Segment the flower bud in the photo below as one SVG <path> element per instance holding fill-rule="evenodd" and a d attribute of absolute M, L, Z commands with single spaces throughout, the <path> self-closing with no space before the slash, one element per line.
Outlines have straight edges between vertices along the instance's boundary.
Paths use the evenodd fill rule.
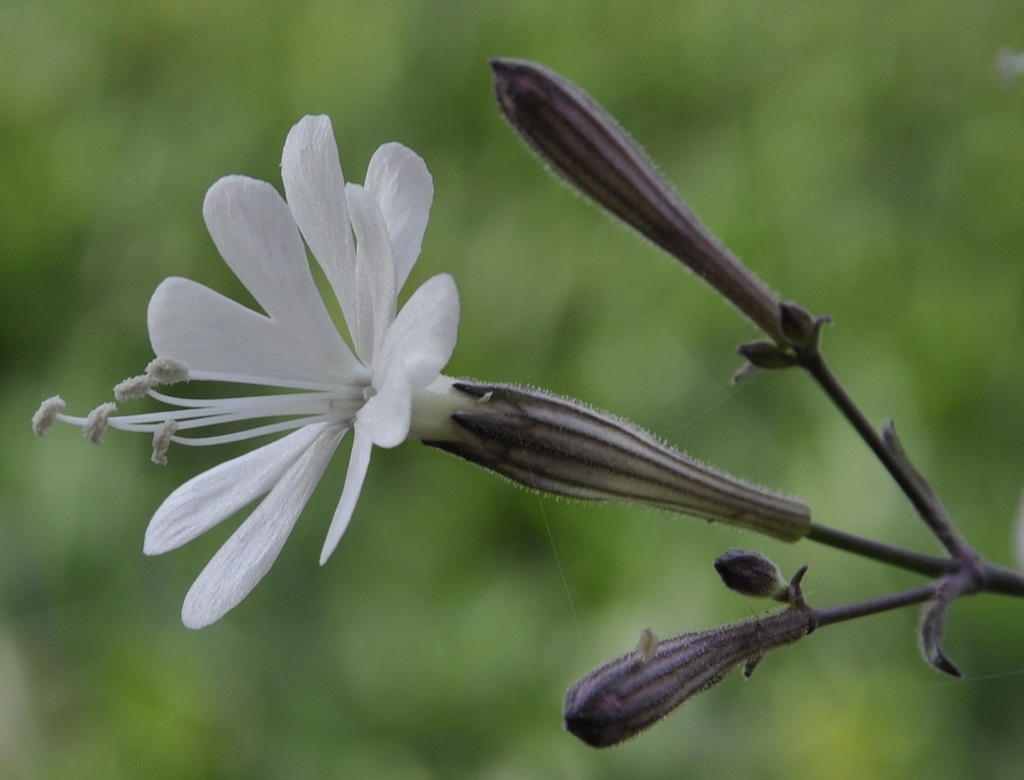
<path fill-rule="evenodd" d="M 641 653 L 640 649 L 616 658 L 580 680 L 567 693 L 564 709 L 564 720 L 567 730 L 592 747 L 609 747 L 641 733 L 691 697 L 712 687 L 739 665 L 746 663 L 745 677 L 769 651 L 794 643 L 812 631 L 815 625 L 813 610 L 792 607 L 781 611 L 704 631 L 692 632 L 658 642 L 651 652 Z M 641 647 L 648 644 L 642 634 Z"/>
<path fill-rule="evenodd" d="M 714 561 L 714 567 L 727 587 L 744 595 L 756 598 L 767 598 L 783 602 L 791 602 L 793 597 L 793 589 L 788 581 L 784 578 L 780 569 L 774 562 L 759 552 L 732 548 Z"/>
<path fill-rule="evenodd" d="M 798 541 L 810 527 L 810 511 L 806 504 L 714 470 L 665 445 L 647 433 L 618 418 L 570 400 L 528 387 L 488 384 L 459 380 L 451 386 L 465 401 L 451 406 L 451 427 L 423 437 L 424 443 L 447 451 L 496 472 L 531 489 L 575 498 L 637 503 L 751 529 L 785 541 Z"/>
<path fill-rule="evenodd" d="M 780 321 L 782 329 L 790 344 L 799 349 L 805 349 L 816 348 L 822 325 L 832 320 L 827 316 L 815 317 L 797 303 L 787 302 L 780 305 Z"/>
<path fill-rule="evenodd" d="M 580 88 L 554 72 L 528 61 L 495 58 L 491 60 L 496 95 L 500 108 L 521 137 L 562 178 L 698 274 L 780 345 L 788 344 L 779 320 L 779 298 L 707 231 L 630 136 Z"/>

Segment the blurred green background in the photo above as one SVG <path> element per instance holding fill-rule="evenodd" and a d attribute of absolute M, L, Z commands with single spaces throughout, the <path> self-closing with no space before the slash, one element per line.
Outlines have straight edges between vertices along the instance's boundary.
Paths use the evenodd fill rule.
<path fill-rule="evenodd" d="M 589 668 L 633 646 L 643 626 L 663 636 L 746 617 L 761 607 L 721 588 L 710 562 L 730 545 L 758 547 L 789 571 L 806 562 L 811 602 L 822 607 L 918 584 L 919 579 L 806 543 L 792 546 L 643 509 L 575 504 L 534 496 L 418 443 L 376 453 L 352 526 L 326 568 L 315 564 L 344 473 L 346 443 L 271 572 L 245 603 L 213 627 L 193 633 L 179 623 L 180 600 L 235 522 L 159 559 L 141 555 L 143 530 L 154 508 L 176 485 L 240 450 L 172 448 L 169 467 L 152 466 L 146 439 L 113 432 L 95 449 L 66 426 L 37 441 L 27 423 L 41 399 L 58 392 L 82 414 L 150 360 L 144 315 L 149 294 L 166 275 L 186 275 L 234 296 L 241 289 L 212 248 L 199 212 L 205 189 L 223 174 L 243 173 L 279 184 L 279 159 L 287 129 L 305 113 L 331 114 L 348 177 L 358 182 L 379 143 L 399 139 L 425 157 L 437 187 L 432 218 L 411 286 L 443 270 L 455 274 L 463 300 L 460 342 L 446 373 L 542 386 L 629 417 L 703 460 L 806 499 L 823 522 L 932 552 L 934 546 L 881 469 L 802 375 L 764 375 L 731 387 L 735 344 L 757 336 L 749 324 L 677 265 L 552 181 L 505 125 L 491 99 L 487 58 L 496 54 L 540 60 L 581 84 L 634 132 L 707 225 L 782 295 L 835 318 L 824 343 L 835 368 L 873 421 L 895 417 L 905 442 L 978 548 L 996 562 L 1010 563 L 1010 524 L 1024 480 L 1024 363 L 1018 354 L 1024 334 L 1024 83 L 1001 85 L 993 64 L 1003 46 L 1024 46 L 1024 5 L 1018 0 L 836 3 L 729 0 L 637 3 L 439 2 L 4 0 L 0 5 L 0 415 L 0 776 L 15 778 L 433 778 L 1018 777 L 1024 762 L 1024 604 L 996 596 L 963 601 L 953 610 L 947 646 L 968 679 L 948 682 L 920 662 L 913 609 L 824 630 L 767 660 L 749 682 L 732 677 L 640 738 L 612 751 L 592 751 L 561 730 L 563 691 Z"/>

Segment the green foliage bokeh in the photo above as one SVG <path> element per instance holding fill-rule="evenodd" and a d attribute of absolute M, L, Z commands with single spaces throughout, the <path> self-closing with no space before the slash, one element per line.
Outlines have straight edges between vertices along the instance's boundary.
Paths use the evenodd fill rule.
<path fill-rule="evenodd" d="M 82 414 L 151 358 L 144 324 L 147 298 L 162 278 L 182 274 L 237 297 L 244 294 L 208 240 L 199 209 L 205 189 L 220 176 L 240 172 L 279 184 L 280 150 L 289 127 L 305 113 L 331 114 L 348 178 L 358 181 L 378 144 L 398 139 L 425 157 L 437 189 L 423 252 L 407 289 L 442 270 L 454 274 L 463 300 L 459 345 L 446 373 L 538 385 L 624 415 L 719 468 L 803 497 L 827 524 L 931 551 L 934 546 L 877 464 L 804 377 L 779 373 L 729 386 L 737 343 L 756 337 L 749 324 L 681 268 L 550 179 L 502 121 L 491 96 L 487 57 L 501 55 L 539 60 L 578 82 L 635 134 L 707 225 L 784 297 L 833 316 L 825 352 L 872 420 L 894 417 L 905 442 L 971 540 L 994 562 L 1010 563 L 1010 525 L 1024 478 L 1024 366 L 1015 349 L 1024 335 L 1024 84 L 1000 85 L 993 64 L 1003 46 L 1024 46 L 1024 6 L 1015 0 L 821 4 L 809 2 L 438 2 L 7 0 L 0 4 L 0 543 L 0 776 L 20 778 L 222 778 L 1016 777 L 1023 763 L 1024 629 L 1020 604 L 994 596 L 959 603 L 949 625 L 948 649 L 968 678 L 952 684 L 920 662 L 912 610 L 827 629 L 766 661 L 749 682 L 731 678 L 640 738 L 612 751 L 591 751 L 560 729 L 563 691 L 588 668 L 631 647 L 644 626 L 663 636 L 744 617 L 760 607 L 723 590 L 709 563 L 730 545 L 761 548 L 790 572 L 806 562 L 811 602 L 822 606 L 911 586 L 918 580 L 805 543 L 792 546 L 637 508 L 583 505 L 536 497 L 420 444 L 376 452 L 353 523 L 327 567 L 315 563 L 344 474 L 344 445 L 273 569 L 245 603 L 213 627 L 193 633 L 178 622 L 183 593 L 235 523 L 161 558 L 144 558 L 140 542 L 150 514 L 173 487 L 236 451 L 172 449 L 168 468 L 150 465 L 148 441 L 113 431 L 94 449 L 66 426 L 37 441 L 27 422 L 41 399 L 58 392 Z"/>

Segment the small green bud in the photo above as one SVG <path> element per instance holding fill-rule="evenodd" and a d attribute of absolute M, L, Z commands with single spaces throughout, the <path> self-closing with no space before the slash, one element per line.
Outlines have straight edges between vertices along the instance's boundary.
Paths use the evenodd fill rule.
<path fill-rule="evenodd" d="M 798 359 L 793 352 L 770 341 L 756 341 L 742 344 L 737 347 L 737 352 L 748 360 L 750 364 L 758 368 L 769 369 L 780 369 L 789 368 L 798 365 Z"/>

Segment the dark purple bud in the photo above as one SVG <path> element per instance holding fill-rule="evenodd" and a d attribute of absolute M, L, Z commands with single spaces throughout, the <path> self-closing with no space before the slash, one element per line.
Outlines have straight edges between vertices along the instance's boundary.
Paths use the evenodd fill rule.
<path fill-rule="evenodd" d="M 740 664 L 749 672 L 770 651 L 794 643 L 814 629 L 814 613 L 809 609 L 793 607 L 781 611 L 708 630 L 689 633 L 658 642 L 648 630 L 642 636 L 637 649 L 606 664 L 577 682 L 567 693 L 564 710 L 564 719 L 567 730 L 592 747 L 609 747 L 637 735 L 692 697 L 712 687 Z"/>
<path fill-rule="evenodd" d="M 450 429 L 423 438 L 424 443 L 447 451 L 489 469 L 531 489 L 581 499 L 636 503 L 739 526 L 790 542 L 803 538 L 810 525 L 810 510 L 807 504 L 713 469 L 658 441 L 655 437 L 625 421 L 575 401 L 532 388 L 457 380 L 451 387 L 465 399 L 452 405 Z"/>
<path fill-rule="evenodd" d="M 526 143 L 561 177 L 699 275 L 779 344 L 787 344 L 779 319 L 779 298 L 708 232 L 628 134 L 579 87 L 550 70 L 528 61 L 495 58 L 491 60 L 496 95 L 500 108 Z"/>
<path fill-rule="evenodd" d="M 714 566 L 726 586 L 735 591 L 754 598 L 767 598 L 783 602 L 791 602 L 793 598 L 793 589 L 774 562 L 759 552 L 732 548 L 714 561 Z"/>

